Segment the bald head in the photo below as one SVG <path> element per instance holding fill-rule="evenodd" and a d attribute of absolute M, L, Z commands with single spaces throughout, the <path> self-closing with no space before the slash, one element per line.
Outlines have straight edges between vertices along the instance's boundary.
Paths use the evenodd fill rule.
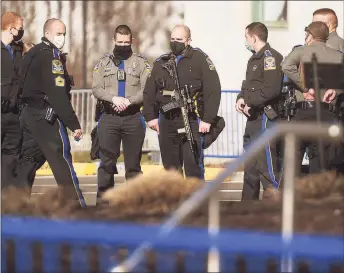
<path fill-rule="evenodd" d="M 324 9 L 319 9 L 314 12 L 313 15 L 313 22 L 317 21 L 324 22 L 328 27 L 330 31 L 331 32 L 335 31 L 338 25 L 338 19 L 335 12 L 331 9 L 327 8 L 322 8 Z"/>
<path fill-rule="evenodd" d="M 171 35 L 171 39 L 174 36 L 183 37 L 184 40 L 191 39 L 191 33 L 190 28 L 184 25 L 176 25 L 172 30 Z"/>
<path fill-rule="evenodd" d="M 52 43 L 58 48 L 60 49 L 63 47 L 65 40 L 66 29 L 65 25 L 61 20 L 54 18 L 50 19 L 48 19 L 45 23 L 43 28 L 44 36 L 47 39 Z"/>

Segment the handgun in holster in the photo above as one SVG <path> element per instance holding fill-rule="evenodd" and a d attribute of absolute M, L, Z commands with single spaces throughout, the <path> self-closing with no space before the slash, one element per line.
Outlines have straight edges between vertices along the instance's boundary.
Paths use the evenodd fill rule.
<path fill-rule="evenodd" d="M 101 100 L 97 100 L 96 106 L 95 109 L 95 122 L 98 122 L 100 118 L 105 111 L 105 109 L 104 102 Z"/>
<path fill-rule="evenodd" d="M 45 116 L 45 120 L 50 124 L 54 124 L 57 118 L 57 116 L 55 112 L 51 106 L 47 107 Z"/>

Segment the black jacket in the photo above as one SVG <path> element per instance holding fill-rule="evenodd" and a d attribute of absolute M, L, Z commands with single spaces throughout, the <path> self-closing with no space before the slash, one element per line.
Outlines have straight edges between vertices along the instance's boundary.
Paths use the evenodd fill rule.
<path fill-rule="evenodd" d="M 261 109 L 270 104 L 273 104 L 278 101 L 282 87 L 283 77 L 283 73 L 281 68 L 281 64 L 283 57 L 280 53 L 275 50 L 267 43 L 258 53 L 252 55 L 247 64 L 246 79 L 242 84 L 241 91 L 237 97 L 237 101 L 240 98 L 244 98 L 245 103 L 250 107 L 257 109 Z"/>
<path fill-rule="evenodd" d="M 19 82 L 19 68 L 21 61 L 22 52 L 15 46 L 11 45 L 13 54 L 13 60 L 10 53 L 3 43 L 1 41 L 1 96 L 2 100 L 7 100 L 5 101 L 11 100 L 11 106 L 13 107 L 15 103 L 17 95 Z"/>
<path fill-rule="evenodd" d="M 42 42 L 33 48 L 24 56 L 21 74 L 24 75 L 26 70 L 27 72 L 22 93 L 22 99 L 27 102 L 47 100 L 63 123 L 71 130 L 73 131 L 81 128 L 77 117 L 71 105 L 69 96 L 70 86 L 67 85 L 69 80 L 67 77 L 68 73 L 66 71 L 65 66 L 62 62 L 60 53 L 56 47 L 43 37 Z"/>
<path fill-rule="evenodd" d="M 191 85 L 194 92 L 199 92 L 200 94 L 197 99 L 198 112 L 199 112 L 201 120 L 208 123 L 213 123 L 216 119 L 220 103 L 221 95 L 221 86 L 218 74 L 212 62 L 208 56 L 198 48 L 193 48 L 190 46 L 178 63 L 177 70 L 181 87 L 185 85 Z M 176 89 L 176 85 L 166 69 L 162 66 L 168 59 L 169 54 L 165 54 L 158 58 L 154 63 L 151 75 L 147 80 L 145 88 L 143 92 L 143 114 L 147 122 L 157 118 L 157 113 L 156 109 L 169 102 L 171 100 L 162 95 L 162 90 L 167 90 L 171 91 Z"/>

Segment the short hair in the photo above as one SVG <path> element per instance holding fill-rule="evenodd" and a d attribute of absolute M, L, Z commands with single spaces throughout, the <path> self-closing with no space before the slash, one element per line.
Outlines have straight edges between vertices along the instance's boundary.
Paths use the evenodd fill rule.
<path fill-rule="evenodd" d="M 305 31 L 311 34 L 315 40 L 325 41 L 328 39 L 329 33 L 329 29 L 327 25 L 323 22 L 317 21 L 310 23 L 305 29 Z"/>
<path fill-rule="evenodd" d="M 114 39 L 116 39 L 116 35 L 117 33 L 123 35 L 130 35 L 130 40 L 132 37 L 132 32 L 129 26 L 125 25 L 120 25 L 116 27 L 114 35 Z"/>
<path fill-rule="evenodd" d="M 6 12 L 2 15 L 1 20 L 1 27 L 2 31 L 4 31 L 8 29 L 8 28 L 15 27 L 15 25 L 18 21 L 19 20 L 23 18 L 18 14 L 14 12 Z"/>
<path fill-rule="evenodd" d="M 329 8 L 322 8 L 320 9 L 319 9 L 313 12 L 313 16 L 318 15 L 332 15 L 332 18 L 330 20 L 334 27 L 336 28 L 338 25 L 338 19 L 336 14 L 335 11 Z"/>
<path fill-rule="evenodd" d="M 55 18 L 51 18 L 47 20 L 46 21 L 43 27 L 43 36 L 47 30 L 48 31 L 53 23 L 57 21 L 61 21 L 59 19 Z"/>
<path fill-rule="evenodd" d="M 181 24 L 177 25 L 172 29 L 172 31 L 176 28 L 183 28 L 186 33 L 187 37 L 187 38 L 191 38 L 191 32 L 189 27 L 185 25 Z"/>
<path fill-rule="evenodd" d="M 268 36 L 268 30 L 266 26 L 263 23 L 259 22 L 254 22 L 250 24 L 246 27 L 246 28 L 251 36 L 256 35 L 261 41 L 266 42 L 267 42 Z"/>

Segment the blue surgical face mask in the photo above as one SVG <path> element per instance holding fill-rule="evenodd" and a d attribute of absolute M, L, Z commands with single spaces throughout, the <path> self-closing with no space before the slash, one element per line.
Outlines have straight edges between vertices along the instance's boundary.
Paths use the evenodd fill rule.
<path fill-rule="evenodd" d="M 245 43 L 245 48 L 246 46 L 247 50 L 251 51 L 252 53 L 256 53 L 255 52 L 252 46 L 248 44 L 247 40 Z"/>

